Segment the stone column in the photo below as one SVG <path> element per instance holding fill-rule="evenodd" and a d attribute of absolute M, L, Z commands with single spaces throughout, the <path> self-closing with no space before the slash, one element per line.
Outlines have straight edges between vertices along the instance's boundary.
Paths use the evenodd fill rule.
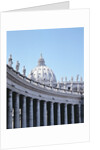
<path fill-rule="evenodd" d="M 22 128 L 25 128 L 26 126 L 26 97 L 24 95 L 22 98 L 22 103 L 21 116 L 21 124 Z"/>
<path fill-rule="evenodd" d="M 44 101 L 43 106 L 43 125 L 46 126 L 47 126 L 47 103 L 48 102 Z"/>
<path fill-rule="evenodd" d="M 33 101 L 31 97 L 29 100 L 29 127 L 33 127 Z"/>
<path fill-rule="evenodd" d="M 52 101 L 50 104 L 50 125 L 54 125 L 54 106 Z"/>
<path fill-rule="evenodd" d="M 41 101 L 37 100 L 37 104 L 36 113 L 36 118 L 37 116 L 36 121 L 37 121 L 36 124 L 38 126 L 40 126 L 40 102 Z"/>
<path fill-rule="evenodd" d="M 79 115 L 79 123 L 81 123 L 81 104 L 78 105 Z"/>
<path fill-rule="evenodd" d="M 6 95 L 8 95 L 7 104 L 7 129 L 11 129 L 12 127 L 12 91 L 10 90 L 8 90 L 8 94 Z"/>
<path fill-rule="evenodd" d="M 60 103 L 57 103 L 57 125 L 60 125 L 61 123 L 61 113 L 60 110 L 61 112 L 60 107 Z"/>
<path fill-rule="evenodd" d="M 81 123 L 84 123 L 84 106 L 85 105 L 81 104 Z"/>
<path fill-rule="evenodd" d="M 64 104 L 64 124 L 67 124 L 67 104 Z"/>
<path fill-rule="evenodd" d="M 72 103 L 71 108 L 71 123 L 74 124 L 74 105 Z"/>
<path fill-rule="evenodd" d="M 15 94 L 14 105 L 14 128 L 19 128 L 20 127 L 19 114 L 19 94 L 17 93 Z"/>

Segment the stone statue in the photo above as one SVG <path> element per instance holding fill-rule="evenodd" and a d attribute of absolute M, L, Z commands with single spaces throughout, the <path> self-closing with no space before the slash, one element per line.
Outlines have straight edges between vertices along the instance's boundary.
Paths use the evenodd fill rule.
<path fill-rule="evenodd" d="M 67 82 L 67 77 L 65 77 L 65 82 Z"/>
<path fill-rule="evenodd" d="M 23 67 L 23 74 L 25 77 L 26 73 L 26 69 L 24 65 Z"/>
<path fill-rule="evenodd" d="M 73 77 L 71 77 L 71 82 L 73 82 Z"/>
<path fill-rule="evenodd" d="M 72 92 L 73 90 L 73 83 L 71 83 L 70 91 Z"/>
<path fill-rule="evenodd" d="M 30 75 L 32 76 L 29 78 L 33 79 L 33 73 L 32 70 Z"/>
<path fill-rule="evenodd" d="M 57 88 L 60 88 L 60 83 L 58 82 L 57 84 Z"/>
<path fill-rule="evenodd" d="M 80 80 L 79 79 L 79 75 L 76 76 L 76 81 Z"/>
<path fill-rule="evenodd" d="M 18 73 L 19 69 L 20 64 L 18 60 L 16 63 L 16 70 Z"/>
<path fill-rule="evenodd" d="M 10 56 L 8 60 L 8 64 L 11 68 L 13 63 L 12 59 L 12 55 L 10 53 Z"/>
<path fill-rule="evenodd" d="M 81 76 L 80 79 L 81 83 L 83 80 Z"/>
<path fill-rule="evenodd" d="M 63 84 L 63 78 L 62 76 L 61 81 Z"/>

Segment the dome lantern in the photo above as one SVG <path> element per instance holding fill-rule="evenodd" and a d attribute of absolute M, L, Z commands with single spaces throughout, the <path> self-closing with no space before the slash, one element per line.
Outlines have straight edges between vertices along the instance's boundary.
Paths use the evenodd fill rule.
<path fill-rule="evenodd" d="M 41 52 L 40 59 L 38 61 L 38 66 L 45 66 L 45 62 L 42 56 L 42 54 Z"/>

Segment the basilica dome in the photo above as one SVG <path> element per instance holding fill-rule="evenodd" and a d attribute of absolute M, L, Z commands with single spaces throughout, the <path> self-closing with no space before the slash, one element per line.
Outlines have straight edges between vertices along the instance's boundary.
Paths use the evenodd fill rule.
<path fill-rule="evenodd" d="M 42 55 L 41 53 L 40 59 L 38 61 L 38 66 L 32 70 L 30 74 L 29 73 L 29 78 L 35 81 L 42 83 L 46 85 L 55 86 L 57 82 L 56 83 L 56 78 L 54 73 L 53 73 L 52 69 L 51 69 L 45 65 L 45 61 L 42 56 Z"/>

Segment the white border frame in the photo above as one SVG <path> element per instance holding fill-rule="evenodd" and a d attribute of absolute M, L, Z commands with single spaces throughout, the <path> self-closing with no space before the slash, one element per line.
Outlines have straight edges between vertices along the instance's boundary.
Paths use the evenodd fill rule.
<path fill-rule="evenodd" d="M 0 111 L 1 109 L 0 115 L 1 121 L 0 119 L 1 139 L 1 147 L 4 148 L 16 148 L 20 147 L 37 146 L 45 145 L 58 144 L 71 143 L 76 142 L 89 141 L 89 9 L 83 9 L 81 10 L 66 10 L 46 11 L 30 12 L 2 13 L 1 16 L 1 48 L 1 72 L 0 81 L 1 85 L 0 89 L 1 94 L 0 101 L 1 99 L 0 106 L 1 106 Z M 17 129 L 12 129 L 7 130 L 6 127 L 6 76 L 6 42 L 6 31 L 13 30 L 27 30 L 38 29 L 59 28 L 71 28 L 74 27 L 84 27 L 84 82 L 84 91 L 85 95 L 84 96 L 84 123 L 82 124 L 74 124 L 57 126 L 28 128 L 22 129 L 23 128 Z M 41 23 L 41 19 L 42 17 L 42 21 Z"/>

